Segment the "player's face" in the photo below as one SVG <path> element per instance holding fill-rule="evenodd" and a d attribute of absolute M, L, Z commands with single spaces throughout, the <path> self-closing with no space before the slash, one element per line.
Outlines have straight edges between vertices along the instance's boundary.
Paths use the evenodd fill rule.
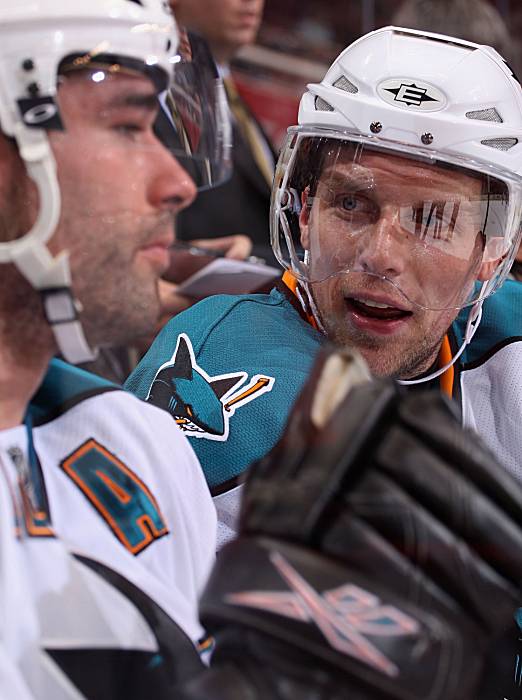
<path fill-rule="evenodd" d="M 265 0 L 171 0 L 171 5 L 179 23 L 200 32 L 210 42 L 213 47 L 219 46 L 228 47 L 234 51 L 245 45 L 252 43 L 255 39 L 260 25 Z"/>
<path fill-rule="evenodd" d="M 62 203 L 61 220 L 49 246 L 54 254 L 65 249 L 70 253 L 74 293 L 84 306 L 80 318 L 92 344 L 123 343 L 136 336 L 148 333 L 153 327 L 159 312 L 157 281 L 169 264 L 168 247 L 173 243 L 173 216 L 195 197 L 195 186 L 185 171 L 156 138 L 152 129 L 157 110 L 157 100 L 151 81 L 136 74 L 101 78 L 98 83 L 89 78 L 74 77 L 66 80 L 59 90 L 59 104 L 65 130 L 52 132 L 49 136 L 57 164 Z"/>
<path fill-rule="evenodd" d="M 311 208 L 304 207 L 301 219 L 302 240 L 310 255 L 311 277 L 319 281 L 312 284 L 312 293 L 327 334 L 337 343 L 358 347 L 375 375 L 411 378 L 427 370 L 436 359 L 442 339 L 457 314 L 453 307 L 464 301 L 475 279 L 480 277 L 483 241 L 476 222 L 479 216 L 476 206 L 481 190 L 481 181 L 468 175 L 421 164 L 404 158 L 368 152 L 356 163 L 349 159 L 324 169 Z M 439 208 L 430 225 L 435 230 L 429 241 L 412 233 L 417 224 L 428 229 L 427 222 L 416 220 L 417 213 L 431 210 L 427 203 Z M 346 269 L 350 272 L 327 275 L 320 268 L 333 262 L 338 270 Z"/>

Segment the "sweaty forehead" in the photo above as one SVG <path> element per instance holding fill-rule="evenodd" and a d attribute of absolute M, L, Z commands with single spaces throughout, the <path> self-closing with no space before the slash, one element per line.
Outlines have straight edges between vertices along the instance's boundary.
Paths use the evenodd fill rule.
<path fill-rule="evenodd" d="M 406 187 L 430 188 L 472 196 L 481 194 L 483 177 L 465 172 L 455 167 L 425 163 L 410 157 L 359 149 L 351 145 L 344 145 L 337 148 L 330 148 L 326 156 L 320 180 L 332 183 L 350 180 L 362 185 L 367 184 Z"/>

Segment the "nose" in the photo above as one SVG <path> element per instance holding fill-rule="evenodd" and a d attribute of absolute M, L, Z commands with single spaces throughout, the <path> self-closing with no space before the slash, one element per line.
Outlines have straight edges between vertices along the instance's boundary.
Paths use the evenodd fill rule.
<path fill-rule="evenodd" d="M 158 143 L 154 159 L 150 164 L 153 169 L 153 174 L 150 181 L 148 192 L 149 202 L 156 208 L 162 210 L 169 210 L 176 213 L 189 206 L 195 198 L 197 193 L 196 185 L 188 173 L 168 150 Z"/>
<path fill-rule="evenodd" d="M 408 258 L 408 252 L 405 247 L 406 246 L 405 233 L 401 231 L 399 219 L 399 208 L 392 205 L 387 205 L 381 209 L 378 221 L 367 229 L 358 239 L 356 251 L 355 269 L 391 278 L 395 278 L 401 275 L 405 268 Z"/>

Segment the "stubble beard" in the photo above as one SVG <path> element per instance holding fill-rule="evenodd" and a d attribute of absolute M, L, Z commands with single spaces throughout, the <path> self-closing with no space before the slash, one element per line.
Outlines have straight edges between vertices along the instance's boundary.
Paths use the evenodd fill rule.
<path fill-rule="evenodd" d="M 436 360 L 445 332 L 440 333 L 434 338 L 425 333 L 419 332 L 419 336 L 409 342 L 397 343 L 391 338 L 375 338 L 356 329 L 348 328 L 346 321 L 338 317 L 335 313 L 325 314 L 320 313 L 323 326 L 329 339 L 340 347 L 354 348 L 361 353 L 369 366 L 371 373 L 378 377 L 390 377 L 396 379 L 409 379 L 420 376 L 430 368 Z"/>
<path fill-rule="evenodd" d="M 4 360 L 15 365 L 22 363 L 26 366 L 39 363 L 44 358 L 55 351 L 55 340 L 51 329 L 45 319 L 41 295 L 12 263 L 0 263 L 0 343 Z M 5 184 L 5 190 L 2 194 L 0 213 L 0 242 L 9 242 L 21 239 L 31 228 L 33 220 L 32 213 L 35 207 L 34 189 L 28 179 L 18 157 L 14 162 L 10 178 Z"/>
<path fill-rule="evenodd" d="M 0 342 L 5 361 L 10 362 L 16 365 L 22 363 L 26 365 L 39 364 L 41 360 L 54 352 L 56 345 L 52 331 L 44 316 L 42 300 L 40 295 L 12 264 L 1 264 L 0 269 Z"/>
<path fill-rule="evenodd" d="M 78 256 L 72 255 L 74 267 L 73 272 L 73 287 L 83 308 L 80 318 L 90 345 L 101 347 L 129 345 L 138 337 L 149 334 L 154 330 L 160 308 L 157 286 L 157 276 L 152 269 L 148 270 L 144 265 L 138 268 L 135 262 L 135 252 L 136 235 L 126 230 L 116 222 L 104 231 L 97 230 L 90 240 L 81 245 L 82 251 Z M 82 256 L 85 260 L 85 264 L 81 265 Z M 99 250 L 101 240 L 103 249 Z"/>

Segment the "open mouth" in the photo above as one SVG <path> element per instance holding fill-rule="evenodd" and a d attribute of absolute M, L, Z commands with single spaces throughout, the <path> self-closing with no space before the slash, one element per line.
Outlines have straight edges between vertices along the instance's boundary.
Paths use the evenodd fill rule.
<path fill-rule="evenodd" d="M 347 297 L 345 302 L 349 310 L 356 313 L 360 316 L 385 321 L 393 321 L 405 319 L 412 316 L 412 312 L 398 308 L 394 306 L 374 301 L 368 300 L 362 301 L 358 299 Z"/>

